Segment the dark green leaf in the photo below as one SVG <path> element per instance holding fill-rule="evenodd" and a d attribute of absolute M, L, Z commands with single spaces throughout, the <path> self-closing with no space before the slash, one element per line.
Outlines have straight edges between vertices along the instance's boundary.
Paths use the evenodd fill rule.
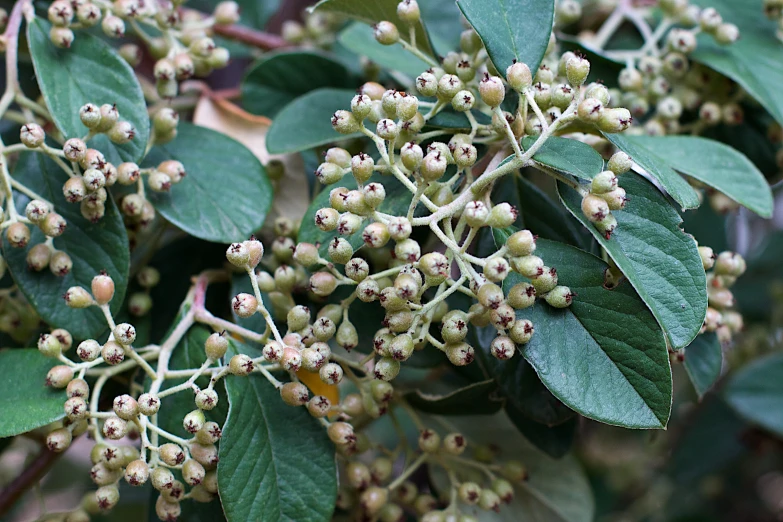
<path fill-rule="evenodd" d="M 681 218 L 661 193 L 648 181 L 640 176 L 630 173 L 620 177 L 620 184 L 626 191 L 629 199 L 624 209 L 612 212 L 619 224 L 610 239 L 606 239 L 586 218 L 581 210 L 581 198 L 577 192 L 559 183 L 561 199 L 571 213 L 585 225 L 607 252 L 640 295 L 667 334 L 674 348 L 686 347 L 697 335 L 703 323 L 707 307 L 706 276 L 695 241 L 680 229 Z"/>
<path fill-rule="evenodd" d="M 397 6 L 400 0 L 375 0 L 371 1 L 361 0 L 321 0 L 310 10 L 333 12 L 372 25 L 382 21 L 388 21 L 394 23 L 398 29 L 402 40 L 411 43 L 408 27 L 397 15 Z M 416 44 L 419 49 L 430 56 L 435 56 L 429 40 L 428 34 L 423 24 L 416 24 L 415 34 Z"/>
<path fill-rule="evenodd" d="M 684 366 L 697 393 L 701 397 L 710 389 L 720 376 L 722 364 L 722 349 L 715 333 L 706 333 L 696 337 L 693 342 L 685 348 L 685 355 Z"/>
<path fill-rule="evenodd" d="M 732 289 L 738 304 L 738 309 L 742 310 L 743 318 L 747 321 L 768 321 L 776 308 L 777 296 L 776 285 L 770 283 L 783 278 L 783 267 L 779 261 L 783 255 L 783 232 L 776 231 L 769 234 L 762 243 L 751 252 L 747 264 L 748 268 L 746 272 Z"/>
<path fill-rule="evenodd" d="M 523 355 L 537 372 L 541 380 L 554 395 L 569 407 L 586 416 L 605 423 L 634 428 L 665 428 L 671 410 L 672 384 L 667 348 L 663 334 L 643 302 L 630 285 L 622 285 L 610 291 L 603 287 L 606 264 L 598 258 L 572 247 L 542 239 L 537 242 L 537 254 L 550 266 L 557 268 L 560 284 L 568 286 L 577 295 L 569 308 L 555 309 L 543 302 L 537 302 L 533 307 L 517 312 L 517 317 L 532 320 L 536 330 L 530 343 L 523 348 Z M 524 279 L 512 273 L 503 283 L 506 290 Z M 506 234 L 497 230 L 495 236 L 498 244 L 505 243 Z"/>
<path fill-rule="evenodd" d="M 28 25 L 28 39 L 37 77 L 41 91 L 55 123 L 65 136 L 69 138 L 86 136 L 88 130 L 81 122 L 78 109 L 86 103 L 115 105 L 122 120 L 128 121 L 135 127 L 136 135 L 130 142 L 119 146 L 103 139 L 98 147 L 111 161 L 115 161 L 110 153 L 115 151 L 123 161 L 139 162 L 143 157 L 149 136 L 150 128 L 146 105 L 141 88 L 131 67 L 107 44 L 99 38 L 80 31 L 69 49 L 58 49 L 49 38 L 50 23 L 38 18 Z M 91 140 L 88 145 L 95 146 Z"/>
<path fill-rule="evenodd" d="M 682 228 L 695 237 L 699 244 L 709 246 L 717 252 L 729 250 L 729 246 L 727 232 L 727 215 L 718 214 L 708 203 L 694 210 L 681 212 L 683 223 Z"/>
<path fill-rule="evenodd" d="M 661 158 L 673 169 L 696 179 L 718 190 L 737 202 L 763 217 L 768 218 L 772 216 L 773 200 L 771 190 L 762 173 L 742 154 L 727 145 L 708 139 L 692 136 L 629 136 L 625 138 L 638 147 L 642 147 Z"/>
<path fill-rule="evenodd" d="M 520 61 L 528 65 L 531 71 L 537 70 L 548 46 L 554 15 L 554 0 L 457 0 L 457 4 L 465 17 L 482 39 L 492 62 L 499 73 L 505 77 L 505 70 L 515 61 Z"/>
<path fill-rule="evenodd" d="M 187 123 L 180 123 L 177 138 L 172 142 L 153 148 L 144 164 L 151 168 L 168 159 L 182 161 L 188 175 L 167 193 L 147 192 L 147 197 L 162 215 L 185 232 L 208 241 L 227 243 L 244 240 L 261 227 L 272 202 L 273 191 L 263 167 L 257 157 L 243 145 L 223 134 Z"/>
<path fill-rule="evenodd" d="M 399 46 L 386 46 L 379 43 L 374 39 L 372 28 L 362 23 L 356 22 L 349 25 L 338 34 L 338 41 L 348 49 L 361 56 L 365 56 L 377 64 L 385 68 L 398 71 L 415 78 L 431 66 Z"/>
<path fill-rule="evenodd" d="M 430 38 L 437 55 L 444 56 L 449 52 L 459 50 L 460 44 L 460 35 L 463 29 L 461 12 L 454 6 L 454 0 L 426 0 L 419 3 L 422 19 L 429 33 Z"/>
<path fill-rule="evenodd" d="M 303 408 L 293 408 L 283 403 L 277 390 L 262 375 L 253 375 L 248 378 L 229 377 L 226 382 L 230 407 L 220 446 L 218 474 L 220 495 L 227 519 L 231 522 L 242 522 L 250 520 L 279 521 L 299 520 L 328 521 L 333 513 L 337 490 L 337 480 L 333 446 L 326 435 L 325 428 Z M 236 353 L 233 346 L 227 357 Z"/>
<path fill-rule="evenodd" d="M 633 161 L 659 182 L 666 191 L 684 210 L 697 208 L 700 203 L 698 196 L 694 189 L 678 174 L 670 167 L 666 159 L 639 145 L 633 139 L 634 137 L 621 134 L 605 134 L 604 136 L 617 147 L 629 155 Z"/>
<path fill-rule="evenodd" d="M 67 398 L 64 390 L 58 390 L 45 386 L 46 375 L 50 368 L 60 363 L 56 359 L 46 358 L 36 349 L 7 349 L 0 352 L 0 362 L 4 375 L 0 383 L 0 409 L 4 413 L 0 417 L 0 438 L 21 434 L 48 424 L 64 417 L 63 404 Z"/>
<path fill-rule="evenodd" d="M 419 390 L 408 392 L 404 398 L 415 408 L 427 413 L 441 415 L 487 415 L 497 413 L 503 406 L 503 399 L 496 394 L 497 384 L 492 380 L 478 382 L 442 395 L 436 395 L 424 393 Z"/>
<path fill-rule="evenodd" d="M 593 239 L 586 235 L 575 219 L 558 204 L 539 188 L 522 175 L 518 174 L 514 176 L 518 187 L 519 201 L 519 210 L 525 227 L 540 237 L 570 244 L 588 251 Z"/>
<path fill-rule="evenodd" d="M 455 111 L 450 106 L 442 110 L 427 122 L 427 127 L 446 129 L 471 129 L 471 125 L 467 116 L 463 113 Z M 482 112 L 476 111 L 471 111 L 479 125 L 487 125 L 491 123 L 491 118 Z"/>
<path fill-rule="evenodd" d="M 97 223 L 91 223 L 82 216 L 78 204 L 68 203 L 63 196 L 62 187 L 68 176 L 51 160 L 41 154 L 26 153 L 21 156 L 14 172 L 14 177 L 21 179 L 26 186 L 54 204 L 55 210 L 65 218 L 67 225 L 65 232 L 59 237 L 54 239 L 54 247 L 67 253 L 73 261 L 73 267 L 70 273 L 63 277 L 56 276 L 47 268 L 40 272 L 30 271 L 27 267 L 26 255 L 31 246 L 44 242 L 45 237 L 36 226 L 32 230 L 32 238 L 27 248 L 12 248 L 3 234 L 3 253 L 14 280 L 43 320 L 53 327 L 67 328 L 77 340 L 95 336 L 107 328 L 103 314 L 95 306 L 88 309 L 73 309 L 68 307 L 62 297 L 70 286 L 80 286 L 90 289 L 92 278 L 104 269 L 115 281 L 115 295 L 111 303 L 111 309 L 115 314 L 120 310 L 127 286 L 130 260 L 128 242 L 123 220 L 111 196 L 107 198 L 105 216 Z M 16 194 L 15 199 L 22 213 L 28 200 L 24 195 Z"/>
<path fill-rule="evenodd" d="M 329 194 L 330 190 L 327 188 L 322 190 L 313 200 L 303 218 L 298 235 L 298 241 L 322 245 L 319 250 L 323 257 L 327 256 L 328 243 L 339 235 L 337 231 L 323 232 L 315 225 L 314 216 L 319 209 L 329 206 Z M 412 199 L 412 195 L 409 190 L 392 176 L 375 173 L 367 183 L 376 182 L 383 183 L 386 191 L 386 198 L 377 210 L 387 214 L 401 216 L 406 216 Z M 362 234 L 363 226 L 354 234 L 342 237 L 349 241 L 354 250 L 358 250 L 363 244 Z M 340 182 L 340 186 L 344 186 L 350 190 L 355 189 L 357 185 L 354 177 L 347 173 Z M 370 220 L 364 223 L 369 224 Z"/>
<path fill-rule="evenodd" d="M 572 446 L 578 424 L 578 417 L 573 417 L 555 426 L 549 426 L 532 420 L 508 403 L 505 410 L 509 418 L 526 439 L 542 451 L 554 458 L 561 458 L 569 451 Z"/>
<path fill-rule="evenodd" d="M 604 170 L 604 162 L 601 156 L 590 146 L 585 143 L 571 139 L 556 137 L 550 137 L 534 155 L 533 160 L 539 164 L 589 181 L 596 175 Z M 536 141 L 536 137 L 529 136 L 522 139 L 522 144 L 525 149 L 530 148 Z"/>
<path fill-rule="evenodd" d="M 779 123 L 783 124 L 783 94 L 779 87 L 783 82 L 783 64 L 780 59 L 783 46 L 776 35 L 777 23 L 763 18 L 763 0 L 745 0 L 741 2 L 730 0 L 697 0 L 693 3 L 706 7 L 715 7 L 726 22 L 736 24 L 740 30 L 741 38 L 732 45 L 722 46 L 716 43 L 712 37 L 706 34 L 699 35 L 697 48 L 690 57 L 720 72 L 740 84 L 745 90 L 765 107 Z"/>
<path fill-rule="evenodd" d="M 356 87 L 356 82 L 345 66 L 321 53 L 302 51 L 284 51 L 268 55 L 249 69 L 241 85 L 243 105 L 249 112 L 273 118 L 286 105 L 298 97 L 316 89 L 325 87 L 348 88 Z"/>
<path fill-rule="evenodd" d="M 287 105 L 278 113 L 269 130 L 266 139 L 267 150 L 272 154 L 280 154 L 298 152 L 329 143 L 358 135 L 358 133 L 348 136 L 337 133 L 331 126 L 332 115 L 338 110 L 350 110 L 350 100 L 355 95 L 355 91 L 327 88 L 322 88 L 308 93 L 296 99 Z"/>
<path fill-rule="evenodd" d="M 774 353 L 757 359 L 740 369 L 730 380 L 724 391 L 725 400 L 741 417 L 778 435 L 783 435 L 783 353 Z"/>
<path fill-rule="evenodd" d="M 240 8 L 240 17 L 239 24 L 244 25 L 258 29 L 263 29 L 266 25 L 269 19 L 276 13 L 280 6 L 282 0 L 235 0 Z M 216 6 L 222 0 L 190 0 L 187 6 L 191 9 L 196 9 L 208 14 L 213 12 Z M 234 56 L 232 51 L 232 57 Z"/>

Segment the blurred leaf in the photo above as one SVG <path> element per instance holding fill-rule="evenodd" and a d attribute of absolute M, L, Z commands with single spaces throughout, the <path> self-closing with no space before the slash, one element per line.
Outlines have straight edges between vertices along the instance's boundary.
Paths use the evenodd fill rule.
<path fill-rule="evenodd" d="M 619 224 L 608 240 L 587 219 L 581 209 L 581 196 L 574 190 L 560 183 L 558 187 L 561 198 L 567 209 L 590 231 L 634 287 L 665 331 L 674 347 L 679 348 L 686 346 L 696 337 L 703 323 L 707 308 L 706 275 L 694 240 L 680 229 L 681 218 L 668 201 L 650 182 L 640 176 L 629 173 L 620 177 L 620 185 L 627 191 L 628 201 L 624 209 L 612 212 Z"/>
<path fill-rule="evenodd" d="M 709 391 L 720 376 L 722 365 L 722 349 L 715 333 L 709 332 L 698 336 L 685 349 L 685 355 L 684 366 L 697 393 L 700 398 Z"/>
<path fill-rule="evenodd" d="M 365 56 L 377 64 L 385 68 L 398 71 L 415 78 L 431 66 L 397 45 L 387 46 L 381 44 L 375 40 L 372 28 L 360 22 L 355 22 L 350 24 L 338 34 L 338 41 L 348 49 L 361 56 Z"/>
<path fill-rule="evenodd" d="M 442 395 L 427 394 L 417 390 L 406 393 L 405 398 L 408 403 L 415 408 L 426 413 L 441 415 L 487 415 L 497 413 L 503 406 L 503 400 L 495 394 L 498 385 L 492 380 L 474 383 Z"/>
<path fill-rule="evenodd" d="M 519 431 L 529 441 L 539 449 L 554 458 L 560 458 L 567 454 L 573 443 L 578 425 L 578 417 L 574 416 L 560 424 L 551 426 L 537 422 L 529 418 L 511 405 L 507 403 L 505 410 L 509 418 Z"/>
<path fill-rule="evenodd" d="M 783 437 L 783 353 L 774 353 L 755 360 L 740 369 L 732 376 L 724 390 L 724 397 L 726 401 L 741 417 L 778 435 Z"/>
<path fill-rule="evenodd" d="M 243 106 L 251 113 L 272 118 L 276 115 L 289 103 L 298 97 L 319 88 L 333 87 L 350 89 L 356 87 L 357 81 L 344 65 L 322 53 L 311 51 L 282 51 L 266 55 L 258 62 L 249 68 L 241 84 Z"/>
<path fill-rule="evenodd" d="M 17 348 L 0 351 L 0 366 L 6 374 L 0 382 L 0 410 L 4 413 L 0 418 L 0 438 L 21 434 L 46 425 L 64 417 L 63 404 L 67 398 L 64 389 L 56 389 L 45 386 L 47 372 L 54 366 L 61 363 L 55 359 L 46 358 L 36 348 L 26 349 Z"/>
<path fill-rule="evenodd" d="M 549 390 L 566 405 L 587 417 L 609 424 L 633 428 L 661 428 L 666 426 L 671 409 L 672 385 L 668 354 L 663 334 L 641 299 L 629 285 L 621 285 L 610 291 L 604 288 L 604 275 L 607 265 L 599 259 L 576 248 L 539 238 L 536 254 L 558 271 L 559 284 L 567 286 L 577 294 L 569 308 L 556 309 L 541 301 L 529 308 L 517 311 L 517 317 L 531 320 L 536 330 L 530 342 L 522 348 L 522 354 L 533 367 Z M 510 274 L 503 283 L 504 291 L 525 280 L 517 274 Z M 496 244 L 503 244 L 512 230 L 495 230 Z"/>
<path fill-rule="evenodd" d="M 554 15 L 554 0 L 457 0 L 457 4 L 465 17 L 481 38 L 492 62 L 499 73 L 505 78 L 506 69 L 516 61 L 526 63 L 532 72 L 537 70 L 548 46 Z"/>
<path fill-rule="evenodd" d="M 136 130 L 135 137 L 127 144 L 117 145 L 101 137 L 99 146 L 91 140 L 88 145 L 97 148 L 106 154 L 109 161 L 117 161 L 111 156 L 118 155 L 124 161 L 140 162 L 143 157 L 149 136 L 150 127 L 146 104 L 138 81 L 133 71 L 126 61 L 119 56 L 115 50 L 100 38 L 80 32 L 69 49 L 58 49 L 49 38 L 50 22 L 37 18 L 28 25 L 27 35 L 39 85 L 45 101 L 57 126 L 67 138 L 84 137 L 89 131 L 81 122 L 78 109 L 86 103 L 115 105 L 122 121 L 129 121 Z"/>
<path fill-rule="evenodd" d="M 350 101 L 356 92 L 350 90 L 327 88 L 320 88 L 297 98 L 282 109 L 277 115 L 268 133 L 267 140 L 267 146 L 270 153 L 279 154 L 298 152 L 318 146 L 352 137 L 359 136 L 358 132 L 348 136 L 337 133 L 331 126 L 331 118 L 336 111 L 350 109 Z"/>
<path fill-rule="evenodd" d="M 261 227 L 272 204 L 272 190 L 264 168 L 256 156 L 242 144 L 221 133 L 181 121 L 178 127 L 178 136 L 174 141 L 153 148 L 144 163 L 144 167 L 153 167 L 166 160 L 173 159 L 182 162 L 188 175 L 166 193 L 147 191 L 147 198 L 164 217 L 189 234 L 210 241 L 225 243 L 244 240 Z"/>
<path fill-rule="evenodd" d="M 79 205 L 67 202 L 61 188 L 69 176 L 55 163 L 45 155 L 30 152 L 21 155 L 14 171 L 14 177 L 23 181 L 27 187 L 54 204 L 55 209 L 67 222 L 65 233 L 54 239 L 54 247 L 65 252 L 71 257 L 73 264 L 72 271 L 63 277 L 55 276 L 47 267 L 39 273 L 28 269 L 26 257 L 30 247 L 45 242 L 45 237 L 38 227 L 32 227 L 31 239 L 27 248 L 13 248 L 3 233 L 3 253 L 15 282 L 38 313 L 50 326 L 67 328 L 76 339 L 86 339 L 97 335 L 107 328 L 104 316 L 98 308 L 74 309 L 67 306 L 62 296 L 71 286 L 81 286 L 89 290 L 93 278 L 103 269 L 115 280 L 115 294 L 110 306 L 113 313 L 119 312 L 127 288 L 130 257 L 127 237 L 123 219 L 111 196 L 105 201 L 106 209 L 104 217 L 97 223 L 90 222 L 81 215 Z M 29 199 L 21 194 L 15 194 L 14 198 L 20 213 L 24 216 L 24 209 Z"/>

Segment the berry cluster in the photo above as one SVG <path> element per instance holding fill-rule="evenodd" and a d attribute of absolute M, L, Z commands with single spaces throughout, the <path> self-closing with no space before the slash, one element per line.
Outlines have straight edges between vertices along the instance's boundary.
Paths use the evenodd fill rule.
<path fill-rule="evenodd" d="M 764 0 L 763 5 L 764 13 L 766 17 L 778 23 L 777 37 L 783 41 L 783 1 L 779 0 Z"/>
<path fill-rule="evenodd" d="M 740 313 L 732 309 L 735 305 L 734 297 L 730 289 L 747 268 L 744 258 L 739 253 L 724 251 L 717 255 L 708 247 L 700 246 L 699 250 L 705 270 L 709 270 L 707 280 L 709 305 L 702 332 L 715 332 L 721 343 L 725 345 L 732 341 L 732 336 L 743 330 L 743 319 Z"/>

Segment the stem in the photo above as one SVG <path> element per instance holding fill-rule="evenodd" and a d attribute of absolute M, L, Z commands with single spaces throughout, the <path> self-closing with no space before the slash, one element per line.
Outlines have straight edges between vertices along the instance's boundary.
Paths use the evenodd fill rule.
<path fill-rule="evenodd" d="M 406 468 L 404 472 L 399 475 L 393 482 L 389 484 L 388 489 L 390 492 L 400 485 L 422 464 L 427 460 L 429 454 L 422 454 L 413 462 Z"/>
<path fill-rule="evenodd" d="M 268 33 L 259 31 L 244 26 L 233 24 L 235 25 L 215 25 L 213 28 L 215 34 L 253 46 L 265 50 L 272 50 L 291 46 L 282 37 Z"/>
<path fill-rule="evenodd" d="M 34 460 L 23 470 L 21 474 L 17 477 L 0 492 L 0 517 L 4 517 L 20 498 L 36 483 L 41 480 L 46 473 L 62 454 L 53 452 L 44 447 Z"/>

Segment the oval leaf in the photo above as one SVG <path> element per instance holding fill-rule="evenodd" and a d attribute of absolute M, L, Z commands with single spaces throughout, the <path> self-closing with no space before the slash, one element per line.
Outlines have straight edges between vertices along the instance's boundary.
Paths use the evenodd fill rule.
<path fill-rule="evenodd" d="M 251 113 L 273 118 L 286 105 L 303 94 L 322 87 L 349 88 L 355 87 L 356 81 L 344 65 L 322 54 L 314 52 L 290 51 L 292 52 L 281 52 L 269 55 L 249 69 L 241 85 L 242 101 L 243 107 Z"/>
<path fill-rule="evenodd" d="M 639 294 L 667 334 L 673 347 L 678 349 L 687 346 L 698 334 L 705 318 L 707 305 L 706 276 L 696 242 L 679 228 L 682 220 L 666 199 L 648 180 L 634 174 L 620 176 L 620 184 L 626 191 L 629 199 L 624 210 L 612 212 L 619 224 L 610 239 L 606 239 L 586 218 L 581 210 L 581 198 L 577 192 L 559 183 L 558 187 L 561 198 L 567 209 L 586 226 L 611 257 Z"/>
<path fill-rule="evenodd" d="M 505 77 L 505 70 L 515 61 L 520 61 L 528 65 L 531 71 L 536 71 L 545 54 L 548 45 L 554 17 L 554 0 L 457 0 L 457 4 L 465 17 L 481 38 L 492 62 L 499 73 Z"/>
<path fill-rule="evenodd" d="M 576 140 L 558 137 L 549 137 L 541 148 L 534 154 L 533 159 L 536 163 L 589 181 L 604 169 L 604 162 L 601 156 L 589 145 Z M 522 144 L 526 150 L 537 141 L 537 137 L 528 136 L 522 139 Z"/>
<path fill-rule="evenodd" d="M 763 8 L 762 0 L 746 0 L 739 2 L 732 0 L 695 0 L 694 3 L 705 7 L 715 7 L 726 22 L 736 24 L 740 30 L 741 37 L 734 44 L 723 46 L 717 44 L 713 38 L 706 34 L 699 35 L 697 48 L 689 57 L 720 72 L 738 83 L 750 94 L 763 105 L 778 122 L 783 124 L 783 94 L 779 87 L 783 82 L 783 64 L 780 59 L 783 45 L 776 35 L 777 23 L 766 19 L 761 15 Z"/>
<path fill-rule="evenodd" d="M 435 395 L 424 393 L 419 390 L 408 392 L 404 397 L 411 406 L 426 413 L 441 415 L 487 415 L 497 413 L 503 406 L 503 400 L 495 394 L 498 385 L 492 380 L 477 382 L 443 395 Z"/>
<path fill-rule="evenodd" d="M 696 337 L 692 343 L 686 347 L 685 352 L 684 366 L 699 397 L 703 396 L 714 384 L 720 376 L 722 365 L 722 349 L 715 333 L 709 332 Z"/>
<path fill-rule="evenodd" d="M 329 520 L 333 512 L 337 493 L 337 479 L 333 445 L 327 437 L 325 428 L 303 408 L 291 408 L 283 403 L 277 390 L 262 375 L 254 375 L 247 378 L 227 378 L 226 383 L 230 406 L 219 449 L 218 479 L 220 496 L 228 522 L 244 522 L 249 520 L 278 521 L 302 520 L 323 521 Z M 227 357 L 237 354 L 236 348 L 232 346 Z"/>
<path fill-rule="evenodd" d="M 46 373 L 60 362 L 55 359 L 45 357 L 36 349 L 7 349 L 0 352 L 0 365 L 5 373 L 0 383 L 0 410 L 3 414 L 0 418 L 0 438 L 9 437 L 24 433 L 48 424 L 64 417 L 63 404 L 67 398 L 64 389 L 59 390 L 45 386 Z"/>
<path fill-rule="evenodd" d="M 393 23 L 398 27 L 401 39 L 411 43 L 408 27 L 397 15 L 397 6 L 400 0 L 320 0 L 315 6 L 310 8 L 311 12 L 315 10 L 337 13 L 353 19 L 359 20 L 367 24 L 373 25 L 381 21 L 388 21 Z M 418 23 L 415 28 L 415 41 L 418 49 L 431 56 L 436 56 L 429 41 L 429 36 L 423 23 Z"/>
<path fill-rule="evenodd" d="M 174 159 L 183 163 L 188 175 L 166 193 L 147 191 L 147 197 L 162 215 L 185 232 L 205 240 L 226 243 L 244 240 L 261 227 L 272 203 L 273 190 L 263 167 L 254 154 L 243 145 L 221 133 L 186 123 L 179 123 L 177 138 L 172 142 L 153 148 L 145 161 L 144 167 L 153 167 L 168 159 Z"/>
<path fill-rule="evenodd" d="M 86 103 L 116 105 L 121 119 L 130 122 L 136 130 L 136 135 L 130 142 L 120 145 L 112 143 L 103 136 L 87 144 L 101 150 L 110 161 L 118 163 L 117 157 L 124 161 L 140 162 L 144 156 L 150 130 L 147 108 L 140 85 L 131 67 L 104 41 L 83 31 L 78 33 L 71 47 L 67 49 L 57 48 L 49 38 L 50 23 L 37 17 L 28 27 L 27 33 L 31 55 L 40 89 L 57 127 L 68 138 L 85 136 L 89 130 L 80 122 L 79 108 Z"/>
<path fill-rule="evenodd" d="M 14 177 L 22 180 L 26 186 L 54 204 L 56 211 L 64 217 L 67 223 L 66 231 L 59 237 L 54 239 L 54 247 L 67 253 L 73 261 L 73 267 L 70 273 L 63 277 L 56 276 L 47 268 L 40 272 L 30 271 L 27 266 L 26 254 L 32 246 L 44 242 L 45 237 L 37 227 L 32 227 L 32 239 L 26 248 L 12 248 L 3 233 L 3 253 L 14 280 L 41 318 L 52 327 L 67 328 L 76 339 L 84 339 L 96 336 L 108 328 L 103 315 L 96 306 L 85 309 L 73 309 L 68 307 L 62 297 L 70 286 L 81 286 L 89 290 L 94 276 L 104 269 L 115 281 L 115 293 L 110 309 L 116 314 L 120 310 L 127 286 L 130 260 L 128 241 L 122 217 L 111 196 L 107 198 L 105 216 L 97 223 L 91 223 L 82 216 L 78 204 L 68 203 L 63 196 L 62 187 L 69 176 L 51 160 L 39 153 L 26 153 L 21 156 L 14 172 Z M 15 194 L 15 200 L 21 213 L 29 200 L 26 196 Z"/>
<path fill-rule="evenodd" d="M 678 174 L 670 167 L 664 158 L 641 146 L 632 140 L 632 136 L 621 134 L 604 134 L 604 137 L 622 151 L 628 154 L 636 164 L 652 177 L 656 179 L 664 189 L 684 210 L 697 208 L 700 204 L 696 191 Z"/>
<path fill-rule="evenodd" d="M 642 147 L 664 160 L 673 169 L 696 179 L 718 190 L 737 202 L 763 217 L 768 218 L 772 217 L 773 199 L 771 190 L 763 175 L 747 157 L 733 148 L 719 142 L 705 138 L 690 136 L 627 136 L 626 139 L 637 146 Z"/>
<path fill-rule="evenodd" d="M 672 379 L 664 336 L 644 303 L 629 285 L 622 285 L 610 291 L 603 287 L 606 264 L 599 259 L 578 249 L 539 238 L 536 252 L 548 265 L 557 268 L 560 284 L 570 287 L 577 295 L 569 308 L 557 309 L 538 301 L 533 307 L 517 311 L 517 317 L 532 320 L 536 331 L 530 343 L 524 347 L 522 354 L 537 372 L 541 380 L 554 395 L 569 407 L 590 418 L 610 424 L 633 428 L 664 428 L 670 415 L 672 396 Z M 506 291 L 524 279 L 513 273 L 503 282 Z M 496 231 L 498 243 L 506 242 L 502 231 Z"/>
<path fill-rule="evenodd" d="M 738 371 L 730 380 L 724 391 L 725 400 L 741 417 L 770 431 L 783 437 L 783 353 L 774 353 L 751 362 Z"/>
<path fill-rule="evenodd" d="M 346 110 L 350 108 L 350 100 L 355 95 L 355 91 L 329 88 L 322 88 L 308 93 L 296 99 L 284 107 L 276 116 L 267 134 L 267 147 L 270 154 L 283 154 L 303 151 L 317 146 L 361 135 L 358 133 L 346 136 L 338 133 L 331 126 L 332 115 L 338 110 Z"/>

